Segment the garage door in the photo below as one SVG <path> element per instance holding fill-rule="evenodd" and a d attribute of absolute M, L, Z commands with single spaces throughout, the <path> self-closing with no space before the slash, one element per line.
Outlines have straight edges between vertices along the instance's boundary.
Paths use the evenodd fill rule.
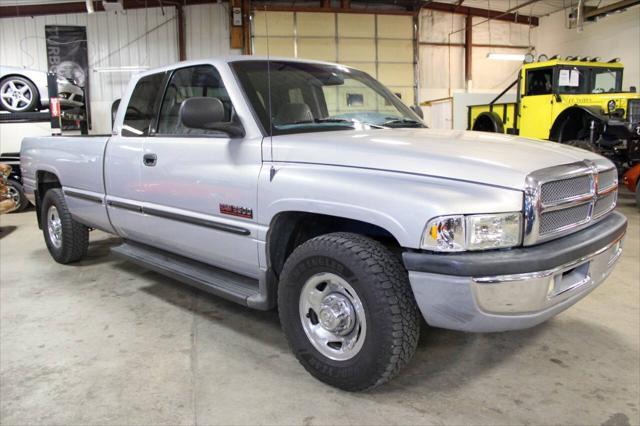
<path fill-rule="evenodd" d="M 415 82 L 413 18 L 409 16 L 396 15 L 292 12 L 271 12 L 255 11 L 252 20 L 252 50 L 255 55 L 267 55 L 267 33 L 269 37 L 269 55 L 321 60 L 341 63 L 364 71 L 376 78 L 400 96 L 407 105 L 414 105 Z"/>

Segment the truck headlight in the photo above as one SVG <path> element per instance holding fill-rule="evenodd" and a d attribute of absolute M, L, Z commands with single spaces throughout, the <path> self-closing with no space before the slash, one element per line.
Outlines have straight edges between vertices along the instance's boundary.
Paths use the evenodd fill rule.
<path fill-rule="evenodd" d="M 519 245 L 522 237 L 522 216 L 520 212 L 511 213 L 467 215 L 455 215 L 441 216 L 431 219 L 426 226 L 422 239 L 421 248 L 429 250 L 448 252 L 452 252 L 468 250 L 481 250 L 511 247 Z"/>

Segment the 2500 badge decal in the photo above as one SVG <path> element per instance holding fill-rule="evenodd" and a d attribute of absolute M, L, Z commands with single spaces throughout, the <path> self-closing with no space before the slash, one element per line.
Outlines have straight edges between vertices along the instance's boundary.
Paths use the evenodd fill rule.
<path fill-rule="evenodd" d="M 221 214 L 229 215 L 243 218 L 252 219 L 253 217 L 253 210 L 249 208 L 240 207 L 227 204 L 219 204 L 219 209 Z"/>

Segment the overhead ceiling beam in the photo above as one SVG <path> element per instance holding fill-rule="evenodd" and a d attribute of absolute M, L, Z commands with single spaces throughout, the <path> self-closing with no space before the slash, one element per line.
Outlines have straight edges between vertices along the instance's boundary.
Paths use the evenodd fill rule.
<path fill-rule="evenodd" d="M 0 6 L 0 18 L 8 18 L 24 16 L 33 16 L 63 14 L 78 13 L 87 13 L 87 4 L 85 0 L 81 2 L 59 3 L 51 3 L 27 5 Z M 149 7 L 157 7 L 172 5 L 174 3 L 158 1 L 151 0 L 146 2 L 141 0 L 124 0 L 123 5 L 125 9 L 133 9 Z M 184 6 L 189 5 L 198 4 L 215 3 L 215 0 L 181 0 L 180 4 Z M 95 12 L 104 11 L 101 1 L 93 1 L 94 8 Z"/>
<path fill-rule="evenodd" d="M 456 4 L 436 2 L 429 2 L 423 5 L 423 9 L 427 9 L 458 14 L 481 17 L 493 20 L 499 20 L 535 26 L 539 26 L 539 20 L 537 17 L 533 16 L 524 15 L 516 13 L 511 13 L 466 6 L 461 3 Z"/>
<path fill-rule="evenodd" d="M 369 14 L 406 15 L 415 15 L 414 2 L 410 1 L 397 1 L 393 3 L 381 1 L 372 1 L 367 3 L 378 5 L 375 7 L 354 7 L 354 2 L 341 2 L 339 7 L 331 5 L 328 7 L 323 7 L 324 2 L 320 3 L 316 6 L 296 5 L 295 3 L 289 4 L 273 4 L 269 1 L 252 1 L 252 10 L 278 12 L 308 12 L 312 13 L 316 12 L 323 13 L 329 12 L 334 13 Z M 392 7 L 387 8 L 379 6 L 385 3 Z"/>
<path fill-rule="evenodd" d="M 640 0 L 622 0 L 615 3 L 610 4 L 596 9 L 585 12 L 584 20 L 594 19 L 607 14 L 616 12 L 621 11 L 627 8 L 640 4 Z"/>

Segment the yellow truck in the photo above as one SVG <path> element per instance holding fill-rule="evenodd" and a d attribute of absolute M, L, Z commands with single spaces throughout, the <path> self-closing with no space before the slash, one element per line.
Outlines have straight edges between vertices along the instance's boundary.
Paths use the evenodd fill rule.
<path fill-rule="evenodd" d="M 640 96 L 632 86 L 627 92 L 622 90 L 623 64 L 617 59 L 605 62 L 597 58 L 582 57 L 546 58 L 543 54 L 536 62 L 529 54 L 517 79 L 491 102 L 484 105 L 473 105 L 468 107 L 468 129 L 479 131 L 513 134 L 531 138 L 544 139 L 571 145 L 601 153 L 615 162 L 620 172 L 640 160 Z M 505 103 L 498 102 L 513 86 L 517 86 L 517 102 Z"/>

